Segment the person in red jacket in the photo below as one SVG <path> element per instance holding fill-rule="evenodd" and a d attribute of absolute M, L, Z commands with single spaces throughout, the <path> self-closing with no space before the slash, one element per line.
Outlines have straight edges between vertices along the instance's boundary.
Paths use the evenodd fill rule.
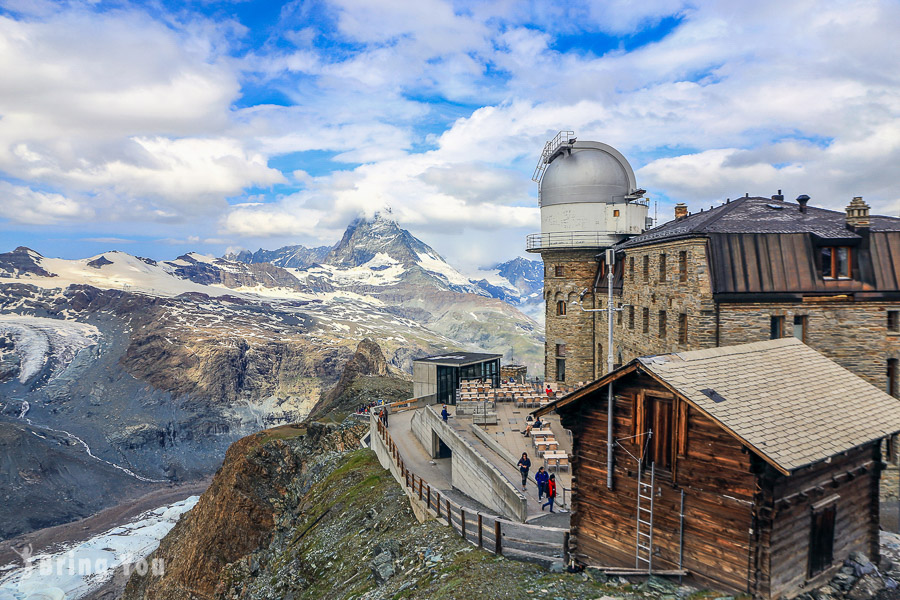
<path fill-rule="evenodd" d="M 541 506 L 543 512 L 545 506 L 549 505 L 551 514 L 554 512 L 553 507 L 554 502 L 556 495 L 556 489 L 555 474 L 551 474 L 549 479 L 547 483 L 547 487 L 546 489 L 548 501 Z"/>

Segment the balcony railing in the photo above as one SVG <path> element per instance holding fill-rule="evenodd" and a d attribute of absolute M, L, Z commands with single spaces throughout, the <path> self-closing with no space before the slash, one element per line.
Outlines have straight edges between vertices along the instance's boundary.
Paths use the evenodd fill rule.
<path fill-rule="evenodd" d="M 575 232 L 558 232 L 529 234 L 526 239 L 526 250 L 530 252 L 536 252 L 553 249 L 584 248 L 606 248 L 619 240 L 623 236 L 604 232 L 573 231 Z"/>

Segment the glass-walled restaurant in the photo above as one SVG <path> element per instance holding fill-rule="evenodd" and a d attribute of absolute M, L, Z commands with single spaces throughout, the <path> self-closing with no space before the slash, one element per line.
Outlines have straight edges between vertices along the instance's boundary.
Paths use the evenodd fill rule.
<path fill-rule="evenodd" d="M 437 394 L 439 403 L 455 403 L 456 391 L 460 386 L 462 380 L 481 380 L 493 387 L 500 387 L 499 374 L 500 364 L 499 358 L 491 361 L 461 367 L 449 366 L 437 366 Z"/>
<path fill-rule="evenodd" d="M 414 361 L 414 394 L 416 398 L 435 395 L 434 402 L 451 404 L 455 403 L 457 390 L 462 380 L 481 380 L 492 387 L 500 387 L 500 354 L 456 353 L 455 354 L 427 357 Z"/>

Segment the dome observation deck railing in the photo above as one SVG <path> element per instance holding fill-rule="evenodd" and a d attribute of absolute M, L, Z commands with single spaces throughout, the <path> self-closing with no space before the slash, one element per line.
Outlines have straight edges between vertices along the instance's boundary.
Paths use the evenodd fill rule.
<path fill-rule="evenodd" d="M 584 248 L 606 248 L 618 241 L 622 236 L 607 232 L 571 231 L 573 232 L 557 232 L 529 234 L 526 238 L 526 251 L 535 252 L 551 249 Z"/>

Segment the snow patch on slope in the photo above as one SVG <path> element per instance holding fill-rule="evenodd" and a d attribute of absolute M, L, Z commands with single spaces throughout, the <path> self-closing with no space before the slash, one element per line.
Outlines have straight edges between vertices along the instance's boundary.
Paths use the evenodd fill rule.
<path fill-rule="evenodd" d="M 463 287 L 470 288 L 471 284 L 469 280 L 457 270 L 451 266 L 442 259 L 429 253 L 422 253 L 417 253 L 419 266 L 426 271 L 439 276 L 446 280 L 449 284 Z"/>
<path fill-rule="evenodd" d="M 141 292 L 160 297 L 174 297 L 184 293 L 196 292 L 214 295 L 224 295 L 218 292 L 220 288 L 198 284 L 174 275 L 174 267 L 164 263 L 154 265 L 123 252 L 113 251 L 85 259 L 73 260 L 47 258 L 43 257 L 39 259 L 40 266 L 57 277 L 43 277 L 27 274 L 18 277 L 22 282 L 49 289 L 67 287 L 74 284 L 88 285 L 102 289 L 117 289 L 134 292 Z M 102 255 L 113 264 L 105 264 L 100 268 L 89 267 L 88 263 L 98 259 Z M 191 264 L 183 261 L 185 266 Z"/>
<path fill-rule="evenodd" d="M 81 349 L 94 345 L 100 337 L 100 331 L 94 326 L 78 322 L 56 319 L 10 315 L 0 315 L 0 335 L 6 335 L 12 338 L 20 360 L 19 381 L 24 384 L 40 373 L 51 357 L 56 359 L 56 371 L 60 370 L 71 361 Z"/>
<path fill-rule="evenodd" d="M 0 581 L 0 598 L 24 599 L 33 598 L 56 598 L 70 600 L 81 598 L 98 588 L 111 579 L 116 569 L 124 565 L 132 565 L 144 559 L 159 546 L 160 541 L 174 526 L 183 515 L 194 507 L 200 496 L 191 496 L 185 500 L 147 512 L 133 521 L 111 529 L 82 543 L 55 553 L 30 557 L 28 564 L 4 576 Z"/>

